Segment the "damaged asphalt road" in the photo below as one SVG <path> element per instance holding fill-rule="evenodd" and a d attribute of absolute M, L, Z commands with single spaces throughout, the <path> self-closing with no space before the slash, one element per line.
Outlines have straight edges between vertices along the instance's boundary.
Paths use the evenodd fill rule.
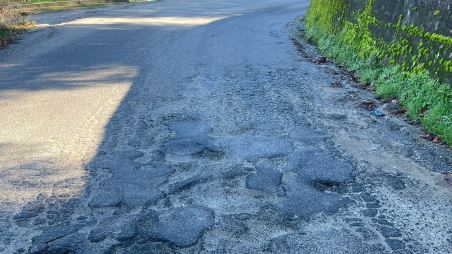
<path fill-rule="evenodd" d="M 167 1 L 153 3 L 117 5 L 102 9 L 79 10 L 38 16 L 37 21 L 46 25 L 0 53 L 0 244 L 0 253 L 446 253 L 452 249 L 452 188 L 441 173 L 452 171 L 450 149 L 421 139 L 419 128 L 385 111 L 377 116 L 361 105 L 363 101 L 375 100 L 370 92 L 359 88 L 345 72 L 327 61 L 318 64 L 311 62 L 320 54 L 299 38 L 301 30 L 297 17 L 306 13 L 309 2 L 297 0 Z"/>

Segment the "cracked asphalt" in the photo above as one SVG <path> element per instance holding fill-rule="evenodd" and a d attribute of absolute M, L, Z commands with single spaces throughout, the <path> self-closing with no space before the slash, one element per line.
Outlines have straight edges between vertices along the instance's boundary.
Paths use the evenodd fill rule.
<path fill-rule="evenodd" d="M 243 0 L 168 0 L 152 3 L 113 5 L 105 8 L 77 10 L 36 16 L 37 29 L 24 35 L 18 43 L 0 51 L 0 253 L 449 253 L 452 248 L 452 186 L 443 179 L 442 172 L 452 172 L 452 155 L 446 147 L 423 140 L 420 128 L 391 113 L 388 103 L 378 102 L 369 91 L 360 89 L 348 73 L 329 62 L 316 64 L 311 61 L 321 54 L 302 39 L 303 25 L 299 17 L 306 13 L 310 1 L 298 0 L 261 1 Z M 374 115 L 361 104 L 373 100 L 382 114 Z"/>

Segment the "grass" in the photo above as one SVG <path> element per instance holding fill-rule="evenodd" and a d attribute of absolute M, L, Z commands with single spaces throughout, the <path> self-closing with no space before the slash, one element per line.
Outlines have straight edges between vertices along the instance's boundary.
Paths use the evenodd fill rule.
<path fill-rule="evenodd" d="M 76 9 L 80 8 L 95 7 L 100 7 L 109 4 L 108 2 L 104 1 L 79 2 L 75 1 L 76 2 L 63 2 L 55 0 L 54 3 L 48 5 L 36 7 L 32 8 L 30 11 L 36 14 L 41 13 L 53 12 L 58 11 L 64 11 Z"/>
<path fill-rule="evenodd" d="M 80 1 L 76 0 L 9 0 L 10 3 L 23 4 L 39 4 L 52 3 L 65 2 L 69 2 L 81 4 L 83 0 Z M 106 1 L 100 0 L 96 2 L 130 2 L 126 0 L 110 0 Z"/>
<path fill-rule="evenodd" d="M 115 3 L 133 3 L 146 2 L 150 0 L 98 0 L 80 1 L 74 0 L 70 1 L 66 0 L 22 0 L 22 2 L 32 3 L 30 6 L 24 7 L 24 11 L 35 14 L 59 11 L 64 11 L 76 9 L 81 8 L 88 8 L 99 7 Z"/>
<path fill-rule="evenodd" d="M 449 146 L 452 146 L 452 84 L 440 84 L 437 80 L 432 78 L 427 71 L 415 73 L 402 70 L 401 66 L 394 64 L 387 64 L 377 60 L 377 56 L 363 59 L 353 47 L 344 43 L 339 39 L 337 34 L 329 33 L 325 33 L 315 28 L 311 28 L 306 31 L 307 39 L 314 42 L 325 55 L 325 56 L 339 64 L 346 66 L 349 70 L 355 72 L 360 81 L 374 86 L 377 95 L 385 99 L 396 99 L 406 108 L 408 116 L 412 119 L 421 123 L 427 131 L 442 138 Z"/>
<path fill-rule="evenodd" d="M 86 7 L 98 7 L 117 2 L 144 2 L 149 0 L 96 0 L 81 2 L 77 1 L 59 0 L 5 0 L 1 3 L 6 5 L 0 8 L 0 48 L 5 47 L 15 39 L 19 34 L 33 26 L 33 23 L 26 17 L 31 14 L 35 14 L 58 11 L 63 11 Z M 14 7 L 10 6 L 17 3 L 25 4 L 33 4 L 31 6 Z M 5 7 L 8 3 L 10 7 Z"/>
<path fill-rule="evenodd" d="M 19 0 L 21 1 L 17 1 L 23 4 L 27 4 L 42 3 L 59 2 L 64 1 L 68 1 L 66 0 Z"/>
<path fill-rule="evenodd" d="M 0 47 L 4 47 L 12 41 L 18 35 L 26 29 L 29 28 L 33 25 L 23 13 L 17 9 L 8 7 L 0 8 Z"/>

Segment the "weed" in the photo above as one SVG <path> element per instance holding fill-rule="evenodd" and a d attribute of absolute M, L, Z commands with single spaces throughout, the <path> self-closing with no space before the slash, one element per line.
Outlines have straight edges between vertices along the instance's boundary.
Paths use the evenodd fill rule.
<path fill-rule="evenodd" d="M 12 41 L 14 37 L 15 37 L 21 32 L 25 29 L 31 27 L 33 22 L 30 22 L 26 16 L 17 9 L 13 7 L 0 7 L 0 48 L 5 46 Z"/>
<path fill-rule="evenodd" d="M 376 87 L 376 94 L 386 99 L 398 99 L 407 110 L 408 115 L 411 119 L 420 121 L 427 130 L 436 135 L 440 135 L 447 144 L 452 145 L 452 87 L 448 84 L 441 84 L 430 76 L 428 71 L 412 72 L 405 70 L 398 64 L 385 64 L 376 57 L 378 56 L 370 54 L 364 59 L 355 48 L 344 42 L 337 35 L 319 30 L 315 26 L 307 29 L 306 34 L 307 39 L 316 43 L 318 47 L 328 58 L 333 60 L 337 63 L 344 65 L 350 70 L 356 73 L 361 82 L 370 83 L 374 83 Z"/>

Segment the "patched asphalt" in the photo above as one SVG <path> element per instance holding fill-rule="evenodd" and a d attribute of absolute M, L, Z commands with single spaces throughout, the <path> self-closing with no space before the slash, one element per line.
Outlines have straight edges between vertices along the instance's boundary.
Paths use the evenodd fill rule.
<path fill-rule="evenodd" d="M 19 43 L 0 51 L 0 115 L 2 119 L 0 137 L 0 253 L 447 253 L 452 247 L 450 224 L 452 219 L 451 188 L 439 172 L 450 170 L 450 149 L 417 139 L 418 128 L 386 113 L 376 116 L 356 104 L 373 96 L 369 92 L 357 89 L 342 70 L 328 62 L 318 65 L 311 62 L 319 53 L 299 37 L 302 28 L 297 18 L 306 13 L 309 2 L 296 0 L 168 1 L 151 3 L 114 5 L 104 9 L 81 10 L 37 16 L 37 22 L 50 24 L 25 35 Z M 341 79 L 341 87 L 330 86 L 335 79 Z M 296 48 L 292 40 L 299 40 Z"/>

